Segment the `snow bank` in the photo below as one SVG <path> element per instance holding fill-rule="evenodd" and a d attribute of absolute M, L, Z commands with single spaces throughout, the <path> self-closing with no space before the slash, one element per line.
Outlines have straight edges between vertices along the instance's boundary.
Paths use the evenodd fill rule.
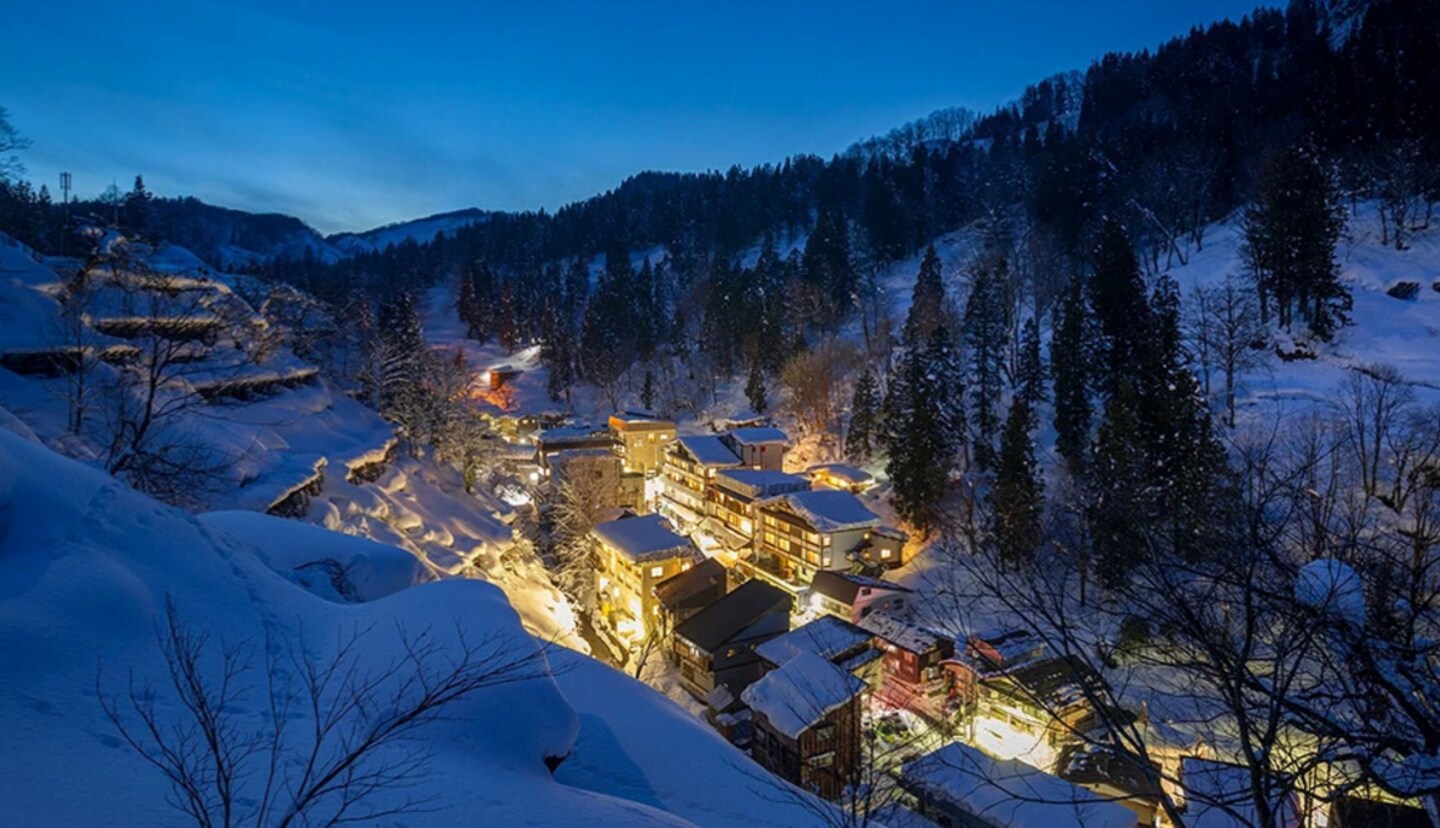
<path fill-rule="evenodd" d="M 0 699 L 0 795 L 7 825 L 155 825 L 181 822 L 165 803 L 165 778 L 121 744 L 94 697 L 98 669 L 102 688 L 123 690 L 129 677 L 162 679 L 164 665 L 153 638 L 168 599 L 183 620 L 218 644 L 300 639 L 319 654 L 358 629 L 371 629 L 362 654 L 368 666 L 395 656 L 399 629 L 435 637 L 449 647 L 458 628 L 521 656 L 541 652 L 497 588 L 472 580 L 452 579 L 409 588 L 367 604 L 322 601 L 273 571 L 270 566 L 309 557 L 311 547 L 355 559 L 387 557 L 363 540 L 328 537 L 320 530 L 249 515 L 209 515 L 200 520 L 144 497 L 102 474 L 0 429 L 0 652 L 5 653 L 6 691 Z M 796 807 L 769 802 L 754 786 L 748 760 L 696 720 L 637 682 L 575 652 L 550 649 L 546 657 L 557 673 L 486 688 L 451 709 L 454 715 L 416 735 L 432 757 L 412 796 L 436 796 L 440 809 L 416 821 L 429 826 L 468 825 L 717 826 L 814 824 Z M 258 698 L 233 707 L 245 727 L 260 727 Z M 553 777 L 545 760 L 570 756 Z M 162 692 L 161 715 L 173 709 Z M 308 729 L 302 714 L 294 731 Z"/>
<path fill-rule="evenodd" d="M 275 570 L 319 595 L 335 600 L 372 601 L 436 579 L 435 574 L 417 557 L 399 548 L 289 520 L 251 512 L 229 511 L 201 514 L 198 519 L 206 526 L 224 533 L 257 549 L 262 559 Z"/>
<path fill-rule="evenodd" d="M 621 796 L 665 809 L 706 828 L 754 828 L 758 826 L 815 826 L 818 821 L 814 813 L 781 793 L 782 785 L 795 797 L 807 796 L 775 779 L 765 779 L 766 773 L 699 719 L 683 710 L 657 691 L 637 684 L 625 675 L 594 660 L 562 652 L 552 658 L 559 687 L 580 716 L 581 729 L 574 751 L 557 773 L 558 781 L 613 796 Z"/>

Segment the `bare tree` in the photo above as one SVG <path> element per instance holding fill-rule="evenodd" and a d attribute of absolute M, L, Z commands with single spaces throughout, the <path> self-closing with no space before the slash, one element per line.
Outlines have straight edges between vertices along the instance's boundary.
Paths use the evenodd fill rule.
<path fill-rule="evenodd" d="M 553 575 L 557 586 L 579 606 L 589 610 L 594 607 L 593 584 L 595 567 L 594 546 L 590 533 L 613 507 L 612 481 L 600 474 L 572 473 L 567 470 L 565 477 L 556 491 L 553 504 Z"/>
<path fill-rule="evenodd" d="M 97 250 L 92 252 L 74 274 L 65 278 L 57 298 L 59 309 L 50 329 L 52 345 L 59 353 L 57 361 L 65 379 L 60 392 L 66 404 L 68 429 L 72 434 L 80 435 L 85 427 L 86 417 L 94 403 L 98 381 L 96 373 L 100 363 L 99 337 L 89 324 L 97 290 L 98 272 L 105 263 L 105 257 Z"/>
<path fill-rule="evenodd" d="M 169 782 L 168 804 L 196 825 L 210 827 L 328 825 L 371 822 L 436 811 L 442 804 L 421 786 L 431 754 L 415 739 L 425 727 L 444 720 L 455 704 L 486 688 L 543 678 L 552 673 L 542 650 L 495 632 L 473 641 L 460 626 L 450 638 L 428 629 L 416 634 L 396 628 L 397 656 L 378 660 L 366 652 L 379 643 L 371 629 L 357 629 L 325 649 L 303 640 L 268 640 L 258 660 L 251 642 L 213 642 L 182 619 L 169 601 L 157 637 L 167 672 L 160 682 L 132 674 L 124 691 L 108 689 L 103 673 L 97 673 L 96 690 L 102 709 L 122 740 Z"/>
<path fill-rule="evenodd" d="M 821 341 L 812 348 L 794 356 L 785 365 L 780 374 L 780 382 L 787 392 L 786 404 L 806 433 L 836 434 L 835 421 L 844 404 L 845 379 L 854 367 L 855 354 L 852 346 L 837 338 L 832 337 Z"/>
<path fill-rule="evenodd" d="M 153 271 L 139 252 L 123 241 L 109 243 L 102 278 L 96 287 L 95 308 L 85 321 L 103 333 L 126 339 L 134 353 L 99 392 L 101 454 L 106 470 L 141 490 L 173 504 L 196 504 L 221 487 L 234 460 L 197 432 L 195 419 L 185 416 L 208 404 L 206 393 L 222 395 L 227 382 L 238 377 L 250 363 L 233 333 L 226 348 L 215 347 L 228 325 L 209 306 L 215 290 L 206 281 Z"/>
<path fill-rule="evenodd" d="M 1404 412 L 1413 404 L 1414 394 L 1401 375 L 1392 366 L 1378 365 L 1363 367 L 1352 372 L 1342 385 L 1335 407 L 1344 427 L 1345 443 L 1359 472 L 1360 480 L 1366 494 L 1373 496 L 1379 494 L 1387 441 Z"/>
<path fill-rule="evenodd" d="M 1243 376 L 1263 365 L 1268 353 L 1265 348 L 1266 331 L 1261 321 L 1258 303 L 1252 290 L 1232 275 L 1228 275 L 1219 285 L 1198 287 L 1194 292 L 1189 307 L 1188 333 L 1198 362 L 1203 386 L 1208 397 L 1211 392 L 1211 372 L 1218 372 L 1223 382 L 1222 396 L 1225 405 L 1227 425 L 1235 427 L 1237 390 Z"/>

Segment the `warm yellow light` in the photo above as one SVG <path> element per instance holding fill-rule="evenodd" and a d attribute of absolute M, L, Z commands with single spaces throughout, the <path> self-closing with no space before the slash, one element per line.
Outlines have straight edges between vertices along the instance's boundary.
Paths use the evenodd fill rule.
<path fill-rule="evenodd" d="M 974 720 L 975 744 L 988 753 L 1000 759 L 1016 759 L 1042 770 L 1049 771 L 1056 759 L 1054 748 L 1047 743 L 1043 733 L 1019 729 L 1007 721 L 980 714 Z"/>

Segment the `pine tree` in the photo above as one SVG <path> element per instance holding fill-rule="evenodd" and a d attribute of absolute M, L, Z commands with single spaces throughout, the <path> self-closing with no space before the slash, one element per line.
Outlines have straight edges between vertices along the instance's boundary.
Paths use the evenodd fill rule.
<path fill-rule="evenodd" d="M 1017 393 L 1012 402 L 1002 435 L 995 483 L 990 495 L 992 531 L 1001 560 L 1008 566 L 1016 567 L 1032 562 L 1042 539 L 1043 489 L 1030 432 L 1034 415 L 1025 396 Z"/>
<path fill-rule="evenodd" d="M 1094 255 L 1094 273 L 1088 284 L 1091 309 L 1097 324 L 1099 336 L 1099 371 L 1100 387 L 1108 394 L 1115 394 L 1119 384 L 1141 363 L 1149 336 L 1149 312 L 1145 286 L 1133 247 L 1122 226 L 1115 219 L 1106 219 Z"/>
<path fill-rule="evenodd" d="M 1131 383 L 1123 383 L 1106 402 L 1104 415 L 1094 449 L 1090 478 L 1090 501 L 1085 512 L 1090 526 L 1096 572 L 1102 583 L 1111 588 L 1125 584 L 1133 567 L 1147 555 L 1145 529 L 1153 515 L 1144 440 L 1136 409 L 1136 395 Z"/>
<path fill-rule="evenodd" d="M 132 190 L 125 196 L 121 209 L 123 225 L 127 232 L 140 236 L 147 236 L 151 230 L 151 216 L 153 205 L 153 197 L 147 189 L 141 175 L 137 175 Z"/>
<path fill-rule="evenodd" d="M 378 338 L 379 399 L 382 413 L 389 414 L 400 400 L 412 391 L 420 383 L 421 363 L 427 351 L 421 321 L 410 294 L 401 291 L 381 303 L 377 322 Z"/>
<path fill-rule="evenodd" d="M 995 438 L 1000 426 L 997 406 L 1002 391 L 1004 364 L 1004 342 L 1006 334 L 1006 310 L 1001 291 L 1007 268 L 1003 257 L 994 257 L 980 264 L 975 271 L 964 314 L 964 327 L 969 356 L 969 371 L 973 381 L 970 409 L 974 432 L 973 449 L 976 466 L 983 472 L 993 467 Z"/>
<path fill-rule="evenodd" d="M 867 462 L 875 449 L 880 438 L 878 416 L 878 386 L 873 372 L 866 368 L 856 382 L 853 394 L 850 420 L 846 436 L 845 451 L 847 457 L 856 462 Z"/>
<path fill-rule="evenodd" d="M 746 396 L 750 403 L 752 411 L 757 414 L 764 414 L 768 407 L 768 403 L 762 368 L 759 359 L 752 361 L 745 389 Z"/>
<path fill-rule="evenodd" d="M 814 229 L 807 241 L 801 261 L 803 278 L 826 299 L 829 306 L 822 321 L 828 324 L 847 311 L 854 303 L 858 279 L 851 254 L 847 223 L 843 214 L 837 210 L 823 209 L 817 218 Z"/>
<path fill-rule="evenodd" d="M 460 274 L 457 301 L 457 313 L 465 326 L 467 338 L 483 341 L 483 324 L 482 319 L 483 309 L 481 308 L 474 278 L 470 272 Z"/>
<path fill-rule="evenodd" d="M 946 329 L 942 325 L 934 330 L 924 350 L 906 348 L 901 366 L 894 372 L 885 404 L 884 440 L 888 457 L 886 471 L 892 482 L 892 503 L 902 517 L 918 530 L 927 534 L 939 525 L 941 504 L 948 488 L 949 475 L 957 456 L 963 423 L 957 421 L 964 413 L 956 403 L 961 391 L 957 386 L 958 363 Z"/>
<path fill-rule="evenodd" d="M 903 332 L 906 342 L 916 345 L 927 342 L 934 328 L 945 323 L 945 290 L 938 256 L 933 244 L 926 248 L 913 290 L 913 297 Z"/>
<path fill-rule="evenodd" d="M 500 297 L 495 316 L 496 335 L 499 342 L 511 354 L 518 349 L 521 339 L 521 327 L 514 289 L 510 280 L 506 280 L 500 291 Z"/>
<path fill-rule="evenodd" d="M 1016 393 L 1024 399 L 1025 405 L 1033 419 L 1036 409 L 1040 404 L 1050 399 L 1046 387 L 1046 370 L 1041 353 L 1041 345 L 1038 321 L 1033 317 L 1025 322 L 1022 329 L 1020 363 L 1016 381 Z"/>
<path fill-rule="evenodd" d="M 1200 537 L 1206 532 L 1224 491 L 1226 472 L 1224 450 L 1213 432 L 1213 425 L 1198 382 L 1190 370 L 1180 325 L 1180 301 L 1178 285 L 1169 277 L 1161 277 L 1151 300 L 1152 337 L 1140 370 L 1140 426 L 1146 442 L 1147 484 L 1155 493 L 1160 514 L 1169 522 L 1172 548 L 1184 556 L 1198 555 Z"/>
<path fill-rule="evenodd" d="M 1092 412 L 1088 388 L 1088 361 L 1086 355 L 1087 319 L 1082 280 L 1073 280 L 1067 296 L 1058 309 L 1051 345 L 1051 361 L 1055 392 L 1054 425 L 1056 432 L 1056 449 L 1063 458 L 1072 474 L 1081 473 L 1085 464 L 1085 455 L 1089 440 Z"/>
<path fill-rule="evenodd" d="M 1310 151 L 1296 147 L 1277 153 L 1264 168 L 1255 201 L 1246 211 L 1244 219 L 1245 242 L 1242 253 L 1260 299 L 1262 313 L 1267 323 L 1272 309 L 1280 326 L 1290 331 L 1296 310 L 1314 335 L 1327 341 L 1338 327 L 1348 324 L 1353 297 L 1339 279 L 1339 268 L 1334 251 L 1344 228 L 1344 207 L 1332 177 Z"/>

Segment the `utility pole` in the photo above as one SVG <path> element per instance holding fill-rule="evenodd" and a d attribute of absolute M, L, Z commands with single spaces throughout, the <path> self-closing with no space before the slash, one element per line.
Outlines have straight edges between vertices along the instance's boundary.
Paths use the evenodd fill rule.
<path fill-rule="evenodd" d="M 72 174 L 63 170 L 60 174 L 60 187 L 62 195 L 64 226 L 63 246 L 68 253 L 72 236 L 73 225 L 71 221 L 70 196 L 72 185 Z"/>

